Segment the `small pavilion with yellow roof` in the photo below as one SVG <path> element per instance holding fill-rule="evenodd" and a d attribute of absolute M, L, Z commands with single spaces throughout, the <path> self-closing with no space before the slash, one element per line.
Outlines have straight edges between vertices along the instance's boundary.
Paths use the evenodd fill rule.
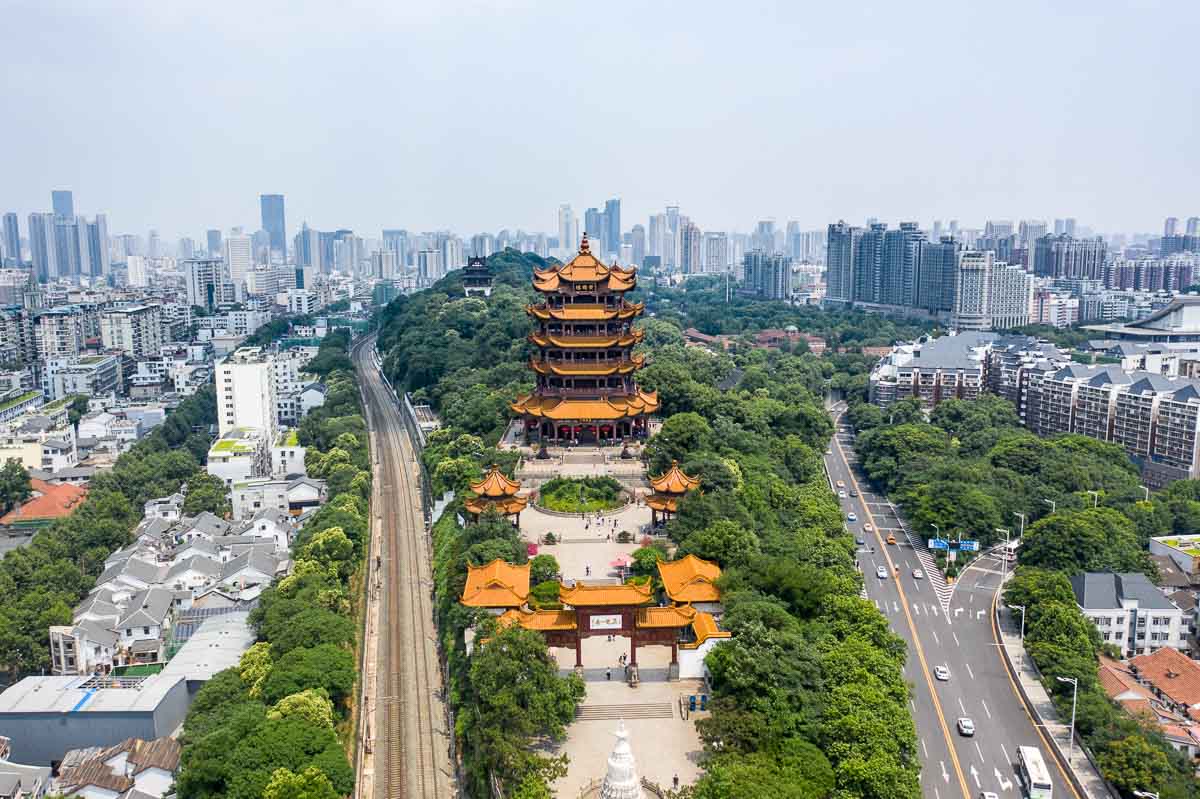
<path fill-rule="evenodd" d="M 490 507 L 505 517 L 513 517 L 513 526 L 519 526 L 519 514 L 528 505 L 528 499 L 515 493 L 520 489 L 520 481 L 510 479 L 503 474 L 497 465 L 493 464 L 488 472 L 481 481 L 471 484 L 470 488 L 474 496 L 466 500 L 464 504 L 465 509 L 475 520 Z"/>
<path fill-rule="evenodd" d="M 483 566 L 467 565 L 468 572 L 465 587 L 460 601 L 465 606 L 485 609 L 494 615 L 500 615 L 508 611 L 523 607 L 528 600 L 531 564 L 513 565 L 498 558 Z"/>
<path fill-rule="evenodd" d="M 679 561 L 657 565 L 671 605 L 655 607 L 651 585 L 578 583 L 559 585 L 559 599 L 563 609 L 531 610 L 523 603 L 515 604 L 517 593 L 506 586 L 519 576 L 504 569 L 524 569 L 523 591 L 528 595 L 528 568 L 493 564 L 483 567 L 471 567 L 462 600 L 464 605 L 487 608 L 498 615 L 500 624 L 516 624 L 541 633 L 550 647 L 575 649 L 575 669 L 583 669 L 583 639 L 597 635 L 629 637 L 629 680 L 638 682 L 638 648 L 650 645 L 668 646 L 672 649 L 668 678 L 703 676 L 703 660 L 710 648 L 731 635 L 720 628 L 714 613 L 720 613 L 720 594 L 714 583 L 721 573 L 718 565 L 690 556 Z"/>
<path fill-rule="evenodd" d="M 679 500 L 690 491 L 699 487 L 701 479 L 684 474 L 677 461 L 673 461 L 670 469 L 659 477 L 649 479 L 654 492 L 645 499 L 652 512 L 652 526 L 656 526 L 677 514 Z"/>

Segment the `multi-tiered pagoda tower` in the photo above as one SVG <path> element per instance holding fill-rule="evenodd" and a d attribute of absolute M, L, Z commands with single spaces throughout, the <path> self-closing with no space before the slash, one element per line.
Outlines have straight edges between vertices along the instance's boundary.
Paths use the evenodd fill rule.
<path fill-rule="evenodd" d="M 657 394 L 640 390 L 633 376 L 645 363 L 642 356 L 631 353 L 644 334 L 631 326 L 643 310 L 643 303 L 629 303 L 623 295 L 636 287 L 636 268 L 623 269 L 615 264 L 607 266 L 591 254 L 585 232 L 578 255 L 565 265 L 533 272 L 533 287 L 543 295 L 542 302 L 526 307 L 537 328 L 528 338 L 539 351 L 530 361 L 537 381 L 534 393 L 520 397 L 510 407 L 525 420 L 526 437 L 549 443 L 609 441 L 646 435 L 647 417 L 659 408 Z"/>

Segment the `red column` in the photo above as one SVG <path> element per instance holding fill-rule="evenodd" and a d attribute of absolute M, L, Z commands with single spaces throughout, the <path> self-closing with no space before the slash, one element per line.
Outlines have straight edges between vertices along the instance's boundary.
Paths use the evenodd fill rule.
<path fill-rule="evenodd" d="M 631 666 L 637 666 L 637 654 L 636 656 L 637 647 L 636 632 L 631 630 L 630 637 L 630 644 L 631 648 L 630 663 Z"/>
<path fill-rule="evenodd" d="M 671 665 L 678 665 L 677 657 L 678 645 L 675 641 L 671 645 Z"/>
<path fill-rule="evenodd" d="M 577 634 L 575 641 L 576 660 L 575 667 L 578 668 L 583 668 L 582 657 L 582 636 Z"/>

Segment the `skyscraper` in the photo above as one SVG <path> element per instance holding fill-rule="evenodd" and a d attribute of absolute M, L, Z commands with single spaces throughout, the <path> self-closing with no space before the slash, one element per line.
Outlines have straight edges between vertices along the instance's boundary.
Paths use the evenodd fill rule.
<path fill-rule="evenodd" d="M 1027 248 L 1031 248 L 1036 240 L 1047 234 L 1048 227 L 1044 220 L 1024 220 L 1019 223 L 1018 233 L 1018 237 L 1023 246 Z"/>
<path fill-rule="evenodd" d="M 725 232 L 709 232 L 704 235 L 704 264 L 703 271 L 710 273 L 727 272 L 730 264 L 729 255 L 729 241 Z"/>
<path fill-rule="evenodd" d="M 278 253 L 285 261 L 287 254 L 286 231 L 284 196 L 280 194 L 265 194 L 260 196 L 262 228 L 268 233 L 270 250 Z"/>
<path fill-rule="evenodd" d="M 577 221 L 570 204 L 561 204 L 558 213 L 558 226 L 559 256 L 568 257 L 573 254 L 579 242 Z"/>
<path fill-rule="evenodd" d="M 991 321 L 989 313 L 990 302 L 991 275 L 994 255 L 990 252 L 967 250 L 959 253 L 957 269 L 955 275 L 954 301 L 952 326 L 959 331 L 978 331 L 991 329 Z"/>
<path fill-rule="evenodd" d="M 177 252 L 180 260 L 186 260 L 195 257 L 195 242 L 189 237 L 181 237 L 178 243 Z"/>
<path fill-rule="evenodd" d="M 869 229 L 863 232 L 857 249 L 854 270 L 854 287 L 853 300 L 857 302 L 881 303 L 882 287 L 883 244 L 888 224 L 875 222 L 871 224 Z"/>
<path fill-rule="evenodd" d="M 222 234 L 220 230 L 211 229 L 206 232 L 206 248 L 209 258 L 218 258 L 223 252 Z"/>
<path fill-rule="evenodd" d="M 42 283 L 59 278 L 59 270 L 57 254 L 55 215 L 51 213 L 35 213 L 30 214 L 28 218 L 28 227 L 31 258 L 35 274 Z"/>
<path fill-rule="evenodd" d="M 759 248 L 755 248 L 745 253 L 743 261 L 743 288 L 767 299 L 784 300 L 791 296 L 791 259 L 787 256 L 779 253 L 771 254 Z"/>
<path fill-rule="evenodd" d="M 775 251 L 775 220 L 764 220 L 758 222 L 751 242 L 753 248 L 760 249 L 769 254 Z"/>
<path fill-rule="evenodd" d="M 71 190 L 54 190 L 52 193 L 52 204 L 54 216 L 63 219 L 74 220 L 75 216 L 73 202 L 73 196 Z"/>
<path fill-rule="evenodd" d="M 881 269 L 881 284 L 879 301 L 882 303 L 903 306 L 912 306 L 916 303 L 919 244 L 926 237 L 916 222 L 901 222 L 899 229 L 886 231 L 884 235 Z"/>
<path fill-rule="evenodd" d="M 848 225 L 843 221 L 828 225 L 827 234 L 826 265 L 827 282 L 826 301 L 848 305 L 854 301 L 855 267 L 857 259 L 857 252 L 862 233 L 861 229 Z"/>
<path fill-rule="evenodd" d="M 630 237 L 630 241 L 632 249 L 632 263 L 636 266 L 640 267 L 647 253 L 646 232 L 644 225 L 636 224 L 631 230 Z"/>
<path fill-rule="evenodd" d="M 991 329 L 1002 330 L 1029 325 L 1034 286 L 1033 276 L 1020 266 L 994 262 L 990 275 L 989 302 L 989 313 Z"/>
<path fill-rule="evenodd" d="M 98 213 L 92 223 L 86 223 L 88 259 L 91 276 L 96 277 L 108 276 L 110 269 L 110 254 L 106 215 Z M 84 219 L 80 217 L 81 224 Z"/>
<path fill-rule="evenodd" d="M 1195 216 L 1187 218 L 1186 222 L 1185 235 L 1191 236 L 1200 235 L 1200 217 Z"/>
<path fill-rule="evenodd" d="M 603 213 L 594 207 L 586 209 L 584 220 L 584 229 L 596 250 L 600 251 L 601 255 L 608 252 L 607 233 L 607 224 Z"/>
<path fill-rule="evenodd" d="M 3 216 L 3 226 L 5 261 L 5 266 L 21 265 L 21 247 L 17 213 L 9 212 Z"/>
<path fill-rule="evenodd" d="M 620 201 L 619 197 L 605 201 L 604 220 L 606 225 L 605 238 L 605 249 L 610 253 L 619 253 L 622 237 Z"/>
<path fill-rule="evenodd" d="M 1067 234 L 1040 237 L 1035 243 L 1033 272 L 1037 275 L 1058 278 L 1085 278 L 1103 280 L 1106 252 L 1106 246 L 1103 240 L 1098 237 L 1094 239 L 1076 239 Z"/>
<path fill-rule="evenodd" d="M 319 236 L 318 232 L 312 229 L 304 222 L 294 241 L 294 255 L 296 264 L 301 267 L 314 267 L 318 266 L 320 247 Z M 385 248 L 387 243 L 385 230 Z"/>
<path fill-rule="evenodd" d="M 654 214 L 649 219 L 649 224 L 647 244 L 647 256 L 663 257 L 664 237 L 668 222 L 665 214 Z"/>
<path fill-rule="evenodd" d="M 252 241 L 250 236 L 240 233 L 227 237 L 224 241 L 224 260 L 229 277 L 235 285 L 240 285 L 244 282 L 246 274 L 253 269 Z"/>
<path fill-rule="evenodd" d="M 1178 222 L 1179 222 L 1178 218 L 1173 216 L 1165 218 L 1163 233 L 1164 236 L 1173 236 L 1177 235 Z"/>
<path fill-rule="evenodd" d="M 959 244 L 955 238 L 947 235 L 940 238 L 938 242 L 922 241 L 919 245 L 919 262 L 916 306 L 933 313 L 950 312 L 954 304 L 955 273 L 958 263 Z"/>
<path fill-rule="evenodd" d="M 681 220 L 680 231 L 680 273 L 685 274 L 696 274 L 703 271 L 702 248 L 702 234 L 699 228 L 689 220 Z"/>

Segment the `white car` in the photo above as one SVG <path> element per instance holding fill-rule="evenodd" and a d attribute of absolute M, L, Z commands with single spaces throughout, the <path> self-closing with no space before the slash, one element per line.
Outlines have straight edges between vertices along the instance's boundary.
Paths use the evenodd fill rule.
<path fill-rule="evenodd" d="M 882 579 L 887 579 L 887 573 L 886 569 L 882 566 L 878 566 L 876 570 L 876 574 L 877 578 Z"/>
<path fill-rule="evenodd" d="M 846 499 L 847 497 L 847 492 L 844 490 L 839 490 L 838 493 L 838 497 L 841 499 Z"/>
<path fill-rule="evenodd" d="M 984 791 L 979 794 L 979 799 L 1000 799 L 999 795 L 993 792 Z"/>
<path fill-rule="evenodd" d="M 947 666 L 943 665 L 935 666 L 934 674 L 937 680 L 942 681 L 950 681 L 950 672 Z"/>
<path fill-rule="evenodd" d="M 923 571 L 920 569 L 914 569 L 912 572 L 912 577 L 915 579 L 923 579 L 924 577 Z"/>
<path fill-rule="evenodd" d="M 849 512 L 846 517 L 849 522 L 857 522 L 857 515 L 853 512 Z"/>
<path fill-rule="evenodd" d="M 959 733 L 965 737 L 972 737 L 975 733 L 975 726 L 972 719 L 967 717 L 961 717 L 957 719 L 957 726 Z"/>

